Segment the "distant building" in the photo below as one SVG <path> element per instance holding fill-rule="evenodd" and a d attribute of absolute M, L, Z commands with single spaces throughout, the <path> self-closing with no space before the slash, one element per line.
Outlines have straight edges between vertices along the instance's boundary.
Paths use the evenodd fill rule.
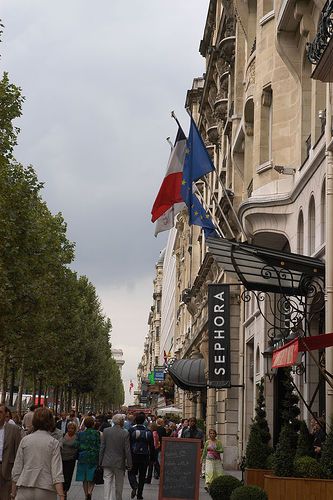
<path fill-rule="evenodd" d="M 123 353 L 122 349 L 120 349 L 112 348 L 111 350 L 113 358 L 115 359 L 116 363 L 119 368 L 120 372 L 122 371 L 122 366 L 123 366 L 125 362 L 123 358 Z"/>

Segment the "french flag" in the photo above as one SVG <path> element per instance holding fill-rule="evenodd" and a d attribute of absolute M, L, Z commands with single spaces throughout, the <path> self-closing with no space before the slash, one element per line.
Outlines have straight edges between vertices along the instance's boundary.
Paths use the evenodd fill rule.
<path fill-rule="evenodd" d="M 169 160 L 166 174 L 152 208 L 152 223 L 159 219 L 165 214 L 167 215 L 171 214 L 171 209 L 177 204 L 181 204 L 181 208 L 186 205 L 182 205 L 184 201 L 181 192 L 183 169 L 185 159 L 187 143 L 186 137 L 181 127 L 179 127 L 174 146 L 171 152 Z"/>

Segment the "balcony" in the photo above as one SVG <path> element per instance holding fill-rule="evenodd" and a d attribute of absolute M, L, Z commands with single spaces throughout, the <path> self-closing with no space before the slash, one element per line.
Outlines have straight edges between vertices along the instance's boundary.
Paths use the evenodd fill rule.
<path fill-rule="evenodd" d="M 317 65 L 312 75 L 312 78 L 324 82 L 333 82 L 333 43 L 332 39 L 333 31 L 333 0 L 326 1 L 326 3 L 322 11 L 319 22 L 317 33 L 312 43 L 307 44 L 307 48 L 308 58 L 311 63 Z"/>

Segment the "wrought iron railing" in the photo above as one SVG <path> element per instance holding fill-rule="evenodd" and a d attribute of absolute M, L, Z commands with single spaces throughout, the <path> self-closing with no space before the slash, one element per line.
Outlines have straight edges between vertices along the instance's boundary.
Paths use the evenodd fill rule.
<path fill-rule="evenodd" d="M 333 0 L 328 0 L 322 10 L 318 26 L 318 30 L 316 35 L 312 43 L 307 43 L 307 54 L 309 61 L 313 64 L 317 64 L 326 48 L 330 40 L 333 35 Z"/>

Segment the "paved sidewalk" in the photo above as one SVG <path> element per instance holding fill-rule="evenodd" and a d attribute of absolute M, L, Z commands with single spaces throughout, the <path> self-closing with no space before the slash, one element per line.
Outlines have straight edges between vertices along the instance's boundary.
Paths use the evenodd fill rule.
<path fill-rule="evenodd" d="M 158 500 L 158 495 L 159 481 L 153 479 L 150 485 L 145 485 L 143 494 L 144 500 Z M 77 482 L 73 480 L 71 488 L 68 495 L 68 500 L 86 500 L 83 492 L 82 483 Z M 92 500 L 104 500 L 103 495 L 103 485 L 95 486 L 92 497 Z M 129 500 L 130 498 L 131 489 L 126 476 L 125 481 L 123 495 L 123 500 Z M 204 482 L 205 481 L 201 480 L 200 485 L 200 500 L 208 500 L 212 498 L 209 495 L 204 489 Z M 226 475 L 227 474 L 233 475 L 239 479 L 241 479 L 241 471 L 225 471 Z"/>

